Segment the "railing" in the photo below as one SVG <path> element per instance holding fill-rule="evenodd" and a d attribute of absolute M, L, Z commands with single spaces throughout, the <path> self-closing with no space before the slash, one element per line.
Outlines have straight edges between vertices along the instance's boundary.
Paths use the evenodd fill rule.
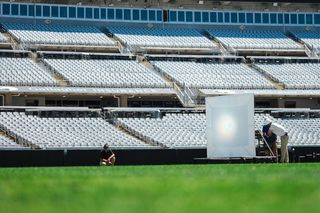
<path fill-rule="evenodd" d="M 230 45 L 227 45 L 226 48 L 227 51 L 234 55 L 236 55 L 237 54 L 237 50 L 233 49 L 235 48 Z"/>
<path fill-rule="evenodd" d="M 34 149 L 36 149 L 40 148 L 39 146 L 32 143 L 26 139 L 20 136 L 5 126 L 1 124 L 0 123 L 0 127 L 3 132 L 7 135 L 15 139 L 14 140 L 14 141 L 19 144 L 25 147 L 30 147 Z"/>
<path fill-rule="evenodd" d="M 186 92 L 188 99 L 189 97 L 189 104 L 197 104 L 197 95 L 198 94 L 194 93 L 197 92 L 192 90 L 196 90 L 189 87 L 185 87 L 185 94 Z"/>
<path fill-rule="evenodd" d="M 187 106 L 192 106 L 196 104 L 195 96 L 191 94 L 193 94 L 193 93 L 190 88 L 184 87 L 183 85 L 182 90 L 175 82 L 174 84 L 174 88 L 177 93 L 176 93 L 178 97 L 183 104 Z"/>
<path fill-rule="evenodd" d="M 232 53 L 228 53 L 230 52 L 219 42 L 218 43 L 218 48 L 222 51 L 220 52 L 224 55 L 229 55 Z M 232 54 L 234 54 L 233 52 Z"/>
<path fill-rule="evenodd" d="M 26 82 L 6 81 L 0 81 L 0 85 L 5 86 L 21 86 L 21 87 L 25 86 L 29 86 L 50 87 L 59 87 L 63 88 L 70 87 L 77 87 L 98 88 L 130 88 L 161 89 L 167 89 L 174 88 L 174 84 L 173 82 L 169 83 L 156 83 L 152 84 L 136 83 L 111 83 L 107 84 L 103 83 L 95 83 L 91 82 L 83 83 L 77 83 L 69 80 L 65 80 L 61 81 L 65 83 L 70 86 L 61 86 L 57 83 L 47 82 L 38 82 L 36 81 Z"/>
<path fill-rule="evenodd" d="M 256 70 L 267 77 L 271 79 L 276 83 L 280 85 L 281 84 L 283 83 L 281 82 L 280 81 L 280 80 L 269 73 L 262 69 L 256 65 L 254 64 L 249 65 L 254 69 Z"/>
<path fill-rule="evenodd" d="M 245 44 L 237 45 L 238 44 L 230 45 L 230 44 L 226 46 L 228 51 L 229 51 L 233 53 L 237 52 L 236 51 L 235 49 L 246 49 L 250 50 L 251 49 L 256 50 L 254 49 L 272 50 L 301 50 L 302 48 L 298 46 L 292 45 L 285 45 L 287 46 L 281 45 L 272 45 L 266 44 L 254 45 L 256 44 L 249 45 Z"/>
<path fill-rule="evenodd" d="M 127 47 L 123 46 L 118 40 L 116 43 L 119 49 L 120 53 L 125 54 L 130 54 L 132 49 L 127 44 Z"/>
<path fill-rule="evenodd" d="M 186 103 L 186 99 L 185 95 L 180 88 L 181 87 L 176 86 L 178 85 L 174 83 L 174 89 L 175 89 L 177 93 L 176 93 L 178 97 L 183 104 Z"/>
<path fill-rule="evenodd" d="M 120 128 L 126 132 L 143 141 L 147 144 L 154 146 L 159 146 L 163 148 L 167 147 L 166 146 L 150 137 L 141 132 L 136 130 L 137 129 L 132 128 L 124 123 L 116 119 L 115 124 L 118 128 Z"/>
<path fill-rule="evenodd" d="M 57 83 L 49 82 L 36 82 L 38 81 L 24 82 L 8 81 L 4 81 L 0 80 L 0 85 L 5 86 L 41 86 L 50 87 L 48 86 L 53 87 L 57 87 L 58 85 Z"/>
<path fill-rule="evenodd" d="M 317 57 L 319 53 L 320 53 L 318 48 L 316 48 L 312 45 L 313 46 L 310 46 L 306 44 L 304 44 L 304 48 L 306 53 L 309 57 Z"/>

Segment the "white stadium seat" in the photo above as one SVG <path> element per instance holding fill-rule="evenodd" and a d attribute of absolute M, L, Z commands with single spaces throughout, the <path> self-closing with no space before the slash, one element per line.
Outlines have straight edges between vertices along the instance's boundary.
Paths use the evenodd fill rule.
<path fill-rule="evenodd" d="M 30 59 L 28 58 L 10 58 L 0 57 L 0 85 L 12 85 L 19 86 L 30 85 L 37 86 L 41 85 L 46 86 L 52 86 L 57 85 L 57 82 L 52 78 L 51 74 L 50 74 L 41 68 Z"/>
<path fill-rule="evenodd" d="M 302 41 L 310 46 L 318 52 L 320 51 L 320 31 L 307 31 L 295 30 L 291 32 L 297 37 L 302 40 Z"/>
<path fill-rule="evenodd" d="M 3 25 L 8 31 L 11 34 L 21 42 L 25 43 L 34 44 L 43 44 L 66 45 L 73 45 L 96 46 L 113 46 L 116 44 L 97 28 L 92 26 L 86 26 L 64 25 L 55 25 L 33 24 L 11 23 L 4 23 Z"/>
<path fill-rule="evenodd" d="M 107 27 L 114 35 L 127 44 L 134 47 L 152 47 L 175 48 L 217 48 L 216 44 L 215 44 L 195 30 L 193 29 L 161 28 L 145 28 L 115 27 Z"/>
<path fill-rule="evenodd" d="M 300 46 L 280 31 L 266 30 L 220 30 L 207 30 L 210 34 L 228 47 L 231 47 L 237 49 L 298 49 L 302 47 Z"/>
<path fill-rule="evenodd" d="M 143 65 L 132 60 L 74 60 L 52 59 L 45 59 L 45 63 L 58 72 L 74 86 L 95 86 L 116 87 L 153 88 L 164 88 L 169 86 L 154 71 L 150 70 Z"/>
<path fill-rule="evenodd" d="M 54 118 L 40 117 L 31 115 L 27 115 L 23 112 L 19 113 L 13 112 L 0 112 L 0 125 L 4 126 L 6 130 L 11 132 L 26 141 L 31 145 L 35 145 L 42 149 L 53 148 L 62 148 L 97 147 L 101 148 L 106 142 L 112 147 L 151 147 L 151 146 L 119 130 L 114 126 L 99 117 L 73 118 L 60 117 Z"/>
<path fill-rule="evenodd" d="M 281 82 L 285 84 L 286 88 L 291 89 L 320 89 L 320 63 L 295 63 L 263 64 L 259 64 L 258 62 L 257 66 L 277 79 Z"/>
<path fill-rule="evenodd" d="M 19 149 L 26 148 L 22 146 L 13 141 L 7 137 L 3 135 L 0 134 L 0 149 Z"/>
<path fill-rule="evenodd" d="M 117 123 L 135 134 L 170 148 L 205 148 L 207 144 L 205 132 L 206 130 L 206 118 L 204 113 L 168 113 L 162 118 L 119 118 Z M 276 119 L 269 115 L 265 114 L 255 114 L 255 129 L 261 129 L 265 118 L 267 116 L 273 121 L 283 125 L 288 130 L 290 138 L 289 141 L 289 146 L 309 146 L 320 145 L 320 133 L 318 130 L 320 127 L 320 118 L 308 119 L 309 118 L 303 119 L 300 118 L 296 119 Z"/>
<path fill-rule="evenodd" d="M 259 73 L 244 64 L 234 63 L 204 63 L 190 62 L 168 61 L 155 61 L 155 66 L 168 75 L 175 81 L 182 85 L 193 88 L 206 89 L 204 88 L 225 89 L 270 89 L 274 88 L 274 85 Z"/>

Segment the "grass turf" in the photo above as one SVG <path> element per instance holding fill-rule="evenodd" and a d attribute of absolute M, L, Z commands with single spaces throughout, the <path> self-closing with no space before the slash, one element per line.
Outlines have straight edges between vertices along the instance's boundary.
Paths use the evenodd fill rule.
<path fill-rule="evenodd" d="M 287 165 L 263 164 L 247 165 L 186 165 L 164 166 L 131 166 L 97 167 L 18 168 L 0 168 L 0 212 L 127 212 L 238 212 L 309 212 L 320 212 L 320 164 L 291 164 Z"/>

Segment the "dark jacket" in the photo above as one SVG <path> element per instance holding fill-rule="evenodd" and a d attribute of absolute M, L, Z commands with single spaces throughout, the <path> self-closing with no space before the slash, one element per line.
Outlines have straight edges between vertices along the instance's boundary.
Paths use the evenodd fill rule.
<path fill-rule="evenodd" d="M 268 136 L 267 134 L 269 129 L 271 125 L 272 124 L 267 124 L 269 125 L 264 125 L 262 130 L 264 137 L 265 140 L 267 140 L 265 141 L 269 143 L 276 142 L 277 138 L 277 137 L 273 132 L 271 136 Z"/>

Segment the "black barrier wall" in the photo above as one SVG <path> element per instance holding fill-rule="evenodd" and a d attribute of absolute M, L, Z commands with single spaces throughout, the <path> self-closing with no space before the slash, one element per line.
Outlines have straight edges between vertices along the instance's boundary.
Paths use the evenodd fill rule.
<path fill-rule="evenodd" d="M 12 167 L 35 166 L 95 166 L 99 165 L 99 156 L 100 150 L 0 150 L 0 167 Z M 116 155 L 116 165 L 150 165 L 173 164 L 188 164 L 199 163 L 194 160 L 197 158 L 206 158 L 206 149 L 134 149 L 126 150 L 120 149 L 122 150 L 113 150 Z M 290 162 L 320 162 L 320 147 L 294 147 L 289 149 Z"/>
<path fill-rule="evenodd" d="M 0 167 L 41 166 L 95 166 L 99 165 L 99 154 L 101 150 L 0 150 Z M 130 150 L 113 150 L 117 158 L 116 165 L 149 165 L 172 164 L 190 164 L 194 163 L 194 158 L 202 158 L 206 157 L 206 149 L 140 149 Z"/>

